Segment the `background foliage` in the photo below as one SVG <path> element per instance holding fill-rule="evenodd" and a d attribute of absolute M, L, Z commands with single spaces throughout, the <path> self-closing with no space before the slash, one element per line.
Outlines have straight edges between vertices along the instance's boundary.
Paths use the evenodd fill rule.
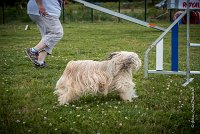
<path fill-rule="evenodd" d="M 93 20 L 92 19 L 92 10 L 83 6 L 83 5 L 70 1 L 66 6 L 65 4 L 65 8 L 64 13 L 62 9 L 61 21 L 67 23 L 72 22 L 83 21 L 118 21 L 118 18 L 110 16 L 95 10 L 93 10 Z M 5 1 L 4 17 L 4 21 L 3 18 L 3 12 L 1 9 L 0 14 L 0 20 L 2 25 L 3 21 L 6 23 L 15 23 L 16 21 L 25 22 L 29 22 L 30 20 L 27 14 L 26 8 L 27 2 L 26 0 L 19 0 L 15 1 L 7 0 L 9 1 Z M 137 1 L 139 0 L 131 2 L 125 1 L 121 1 L 120 8 L 120 12 L 127 15 L 143 20 L 144 20 L 145 9 L 144 8 L 144 1 Z M 158 2 L 150 1 L 148 1 L 147 14 L 147 20 L 150 21 L 155 19 L 160 15 L 167 12 L 166 8 L 161 10 L 154 8 L 154 4 Z M 95 3 L 101 6 L 118 12 L 119 5 L 118 1 L 113 1 L 115 2 L 99 2 Z M 169 13 L 159 18 L 160 19 L 169 20 Z"/>

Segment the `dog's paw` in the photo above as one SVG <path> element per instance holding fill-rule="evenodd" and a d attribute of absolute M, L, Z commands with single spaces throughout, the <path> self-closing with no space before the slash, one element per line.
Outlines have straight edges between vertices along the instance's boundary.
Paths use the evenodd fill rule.
<path fill-rule="evenodd" d="M 131 99 L 126 99 L 128 100 L 123 100 L 123 102 L 128 103 L 133 102 L 133 100 Z"/>
<path fill-rule="evenodd" d="M 138 95 L 134 94 L 132 97 L 134 100 L 134 98 L 138 98 Z"/>
<path fill-rule="evenodd" d="M 68 106 L 70 104 L 66 102 L 65 103 L 61 102 L 59 102 L 60 107 L 61 106 L 65 105 L 63 106 Z"/>
<path fill-rule="evenodd" d="M 133 102 L 132 98 L 131 100 L 127 100 L 130 102 Z"/>
<path fill-rule="evenodd" d="M 58 98 L 59 104 L 60 105 L 66 105 L 64 104 L 68 105 L 69 103 L 68 104 L 67 100 L 65 96 L 61 96 Z"/>
<path fill-rule="evenodd" d="M 64 101 L 60 101 L 59 99 L 59 104 L 60 106 L 65 105 L 69 105 L 69 103 Z"/>

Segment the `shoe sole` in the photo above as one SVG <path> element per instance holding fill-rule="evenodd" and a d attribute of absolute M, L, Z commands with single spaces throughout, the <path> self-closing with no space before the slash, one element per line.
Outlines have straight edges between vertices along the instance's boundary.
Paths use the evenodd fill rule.
<path fill-rule="evenodd" d="M 27 50 L 26 48 L 25 53 L 34 65 L 38 66 L 40 65 L 34 62 L 36 61 L 33 61 L 33 60 L 30 56 L 27 51 Z"/>
<path fill-rule="evenodd" d="M 49 66 L 41 66 L 35 65 L 35 68 L 47 68 Z"/>
<path fill-rule="evenodd" d="M 45 62 L 45 65 L 35 65 L 36 68 L 47 68 L 48 66 Z"/>

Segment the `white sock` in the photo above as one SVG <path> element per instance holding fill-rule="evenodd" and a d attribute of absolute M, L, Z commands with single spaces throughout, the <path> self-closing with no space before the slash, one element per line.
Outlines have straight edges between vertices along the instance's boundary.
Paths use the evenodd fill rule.
<path fill-rule="evenodd" d="M 38 61 L 38 62 L 40 65 L 45 63 L 43 62 L 45 61 Z"/>
<path fill-rule="evenodd" d="M 38 53 L 38 50 L 34 48 L 31 48 L 31 51 L 35 53 Z"/>

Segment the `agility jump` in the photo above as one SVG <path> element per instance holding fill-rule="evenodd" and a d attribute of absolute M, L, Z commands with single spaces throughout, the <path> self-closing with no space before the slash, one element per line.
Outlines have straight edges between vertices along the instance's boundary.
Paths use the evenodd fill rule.
<path fill-rule="evenodd" d="M 81 0 L 73 0 L 75 1 L 82 4 L 87 7 L 100 11 L 104 13 L 106 13 L 113 16 L 129 21 L 140 25 L 143 26 L 153 28 L 161 31 L 165 31 L 165 29 L 157 26 L 155 24 L 149 23 L 146 22 L 132 17 L 126 15 L 110 10 L 106 8 L 104 8 L 100 6 L 98 6 L 94 4 Z"/>
<path fill-rule="evenodd" d="M 147 78 L 149 73 L 158 74 L 169 74 L 186 75 L 186 82 L 181 86 L 185 86 L 189 84 L 193 79 L 194 78 L 190 78 L 190 74 L 200 74 L 200 71 L 192 71 L 190 68 L 190 47 L 200 47 L 200 44 L 196 43 L 191 43 L 190 40 L 190 13 L 191 7 L 188 6 L 192 4 L 186 4 L 188 5 L 186 10 L 166 29 L 165 32 L 162 33 L 151 46 L 146 50 L 144 58 L 144 70 L 145 78 Z M 187 68 L 186 66 L 186 71 L 179 71 L 178 68 L 178 28 L 179 22 L 187 13 L 187 31 L 186 29 L 187 35 L 187 40 L 186 45 L 187 49 L 186 62 Z M 169 71 L 163 70 L 163 40 L 164 36 L 171 30 L 172 30 L 171 46 L 172 48 L 171 55 L 172 53 L 171 60 L 171 71 Z M 150 52 L 155 46 L 156 48 L 156 70 L 149 70 L 148 67 L 148 56 Z M 172 6 L 175 9 L 181 9 L 177 6 L 182 2 L 185 3 L 184 0 L 180 0 L 182 1 L 172 1 L 172 3 L 168 3 L 168 5 Z M 193 2 L 196 2 L 200 4 L 200 2 L 197 0 L 193 0 Z M 199 6 L 198 8 L 194 8 L 196 9 L 200 9 Z M 189 0 L 187 0 L 187 3 L 189 3 Z M 178 3 L 173 3 L 173 2 L 177 2 Z"/>

